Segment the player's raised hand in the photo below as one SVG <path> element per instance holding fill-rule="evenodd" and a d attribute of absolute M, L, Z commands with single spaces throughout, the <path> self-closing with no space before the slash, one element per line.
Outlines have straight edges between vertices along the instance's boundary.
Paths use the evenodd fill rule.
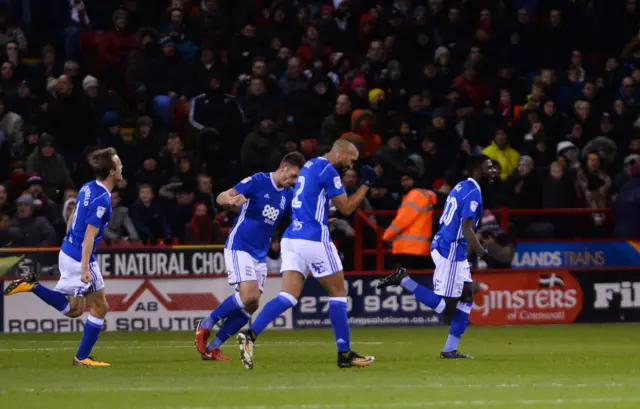
<path fill-rule="evenodd" d="M 376 183 L 378 179 L 378 175 L 374 168 L 371 168 L 373 167 L 366 165 L 368 166 L 364 166 L 360 169 L 360 173 L 363 181 L 363 184 L 369 187 L 371 187 Z"/>
<path fill-rule="evenodd" d="M 87 269 L 83 268 L 82 270 L 81 277 L 81 281 L 86 284 L 88 284 L 92 282 L 92 277 L 90 273 L 89 272 L 88 267 Z"/>

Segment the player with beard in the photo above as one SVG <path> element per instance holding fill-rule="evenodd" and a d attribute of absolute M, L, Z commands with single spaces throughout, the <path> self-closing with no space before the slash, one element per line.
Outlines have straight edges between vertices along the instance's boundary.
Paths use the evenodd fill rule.
<path fill-rule="evenodd" d="M 475 234 L 475 230 L 482 216 L 483 210 L 481 187 L 491 183 L 498 173 L 491 159 L 485 155 L 474 155 L 468 158 L 469 178 L 458 183 L 452 190 L 447 198 L 443 214 L 440 219 L 440 228 L 431 245 L 431 253 L 435 266 L 433 281 L 434 291 L 420 285 L 410 277 L 406 268 L 400 268 L 393 274 L 386 277 L 378 284 L 378 288 L 399 285 L 411 293 L 422 303 L 440 313 L 446 312 L 451 318 L 450 331 L 444 348 L 440 355 L 442 359 L 472 358 L 458 351 L 458 344 L 468 325 L 475 289 L 467 259 L 467 245 L 491 267 L 496 264 L 495 260 L 482 246 Z"/>

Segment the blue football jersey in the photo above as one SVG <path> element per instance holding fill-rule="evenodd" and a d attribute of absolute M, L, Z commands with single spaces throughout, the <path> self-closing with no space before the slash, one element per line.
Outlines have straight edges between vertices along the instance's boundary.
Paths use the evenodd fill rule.
<path fill-rule="evenodd" d="M 292 202 L 292 222 L 284 233 L 284 237 L 294 239 L 301 239 L 319 242 L 331 242 L 328 226 L 328 217 L 331 199 L 345 193 L 338 171 L 327 159 L 320 157 L 307 161 L 298 177 Z"/>
<path fill-rule="evenodd" d="M 276 227 L 289 208 L 293 194 L 293 189 L 278 188 L 271 173 L 258 173 L 244 179 L 233 188 L 247 198 L 247 202 L 243 205 L 225 244 L 225 249 L 243 251 L 248 253 L 255 259 L 264 263 L 270 245 L 271 237 Z"/>
<path fill-rule="evenodd" d="M 458 261 L 462 261 L 467 259 L 467 248 L 468 244 L 463 236 L 462 229 L 462 221 L 469 218 L 473 219 L 475 228 L 481 218 L 483 210 L 482 197 L 480 187 L 474 179 L 470 178 L 457 184 L 452 190 L 448 196 L 445 205 L 443 213 L 440 219 L 440 227 L 438 232 L 434 237 L 430 250 L 437 250 L 440 255 L 448 259 Z"/>
<path fill-rule="evenodd" d="M 96 262 L 95 252 L 97 246 L 104 234 L 105 229 L 112 215 L 111 199 L 111 195 L 109 191 L 103 184 L 96 180 L 82 186 L 78 194 L 71 227 L 65 237 L 61 247 L 61 251 L 76 261 L 81 261 L 82 255 L 82 245 L 88 224 L 98 228 L 98 233 L 95 239 L 90 262 Z"/>

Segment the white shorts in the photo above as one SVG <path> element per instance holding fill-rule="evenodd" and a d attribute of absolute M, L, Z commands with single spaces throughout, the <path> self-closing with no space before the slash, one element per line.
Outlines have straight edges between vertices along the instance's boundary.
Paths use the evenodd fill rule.
<path fill-rule="evenodd" d="M 284 238 L 281 242 L 281 251 L 282 259 L 281 272 L 295 271 L 307 276 L 310 270 L 314 278 L 319 278 L 329 276 L 343 270 L 342 263 L 335 245 L 331 242 L 318 242 L 300 239 L 290 239 Z"/>
<path fill-rule="evenodd" d="M 81 268 L 81 262 L 75 260 L 66 254 L 60 251 L 59 255 L 58 266 L 60 273 L 60 278 L 54 290 L 66 295 L 76 297 L 82 297 L 87 293 L 99 291 L 104 288 L 104 281 L 98 262 L 91 262 L 89 265 L 89 271 L 92 277 L 92 282 L 88 284 L 83 283 L 81 280 L 82 269 Z"/>
<path fill-rule="evenodd" d="M 260 262 L 252 257 L 249 253 L 242 251 L 225 249 L 224 252 L 225 264 L 228 276 L 228 280 L 229 284 L 236 287 L 236 290 L 239 290 L 239 283 L 247 281 L 257 281 L 260 290 L 262 293 L 267 274 L 267 267 L 266 262 Z"/>
<path fill-rule="evenodd" d="M 434 292 L 438 295 L 445 297 L 457 298 L 462 295 L 464 283 L 472 281 L 471 276 L 470 267 L 467 260 L 459 261 L 453 261 L 442 257 L 437 250 L 432 250 L 431 255 L 435 265 L 435 269 L 433 279 Z"/>

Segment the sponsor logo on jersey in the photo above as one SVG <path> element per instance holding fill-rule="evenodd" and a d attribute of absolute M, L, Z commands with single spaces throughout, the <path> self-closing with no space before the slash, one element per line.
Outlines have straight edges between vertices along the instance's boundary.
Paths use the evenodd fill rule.
<path fill-rule="evenodd" d="M 263 208 L 262 215 L 264 218 L 265 216 L 265 223 L 273 225 L 277 219 L 280 213 L 280 210 L 269 205 L 267 205 Z"/>
<path fill-rule="evenodd" d="M 475 325 L 551 324 L 556 323 L 574 323 L 582 308 L 583 302 L 583 293 L 577 280 L 567 271 L 554 271 L 546 274 L 518 273 L 510 274 L 480 274 L 473 278 L 480 283 L 480 292 L 476 294 L 470 320 Z"/>

